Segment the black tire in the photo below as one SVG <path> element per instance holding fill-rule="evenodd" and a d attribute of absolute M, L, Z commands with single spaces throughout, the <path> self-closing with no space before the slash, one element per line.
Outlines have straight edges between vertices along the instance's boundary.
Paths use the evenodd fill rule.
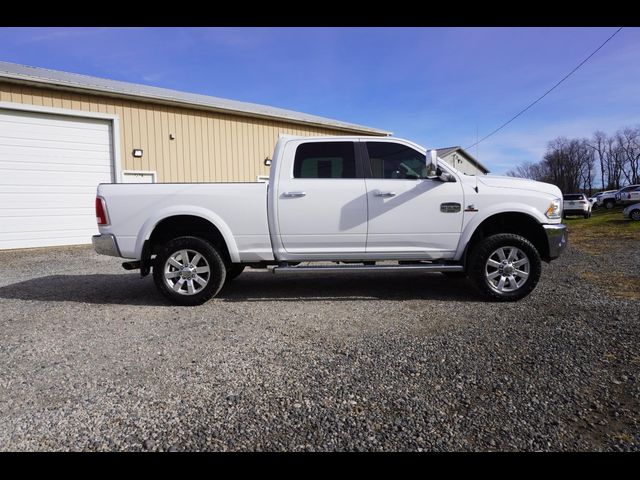
<path fill-rule="evenodd" d="M 155 285 L 161 293 L 173 303 L 178 305 L 191 306 L 203 304 L 218 293 L 224 284 L 227 273 L 224 262 L 214 246 L 201 238 L 189 236 L 172 239 L 164 245 L 154 261 L 153 276 Z M 165 269 L 170 258 L 175 256 L 181 250 L 194 251 L 202 256 L 204 260 L 200 259 L 197 264 L 201 265 L 208 264 L 209 270 L 206 279 L 206 285 L 198 291 L 192 294 L 186 293 L 180 293 L 171 288 L 165 280 Z M 185 282 L 181 276 L 173 275 L 177 279 L 176 284 L 182 279 L 180 290 L 184 292 L 183 287 Z M 196 285 L 192 279 L 192 285 Z M 178 273 L 175 271 L 169 273 Z"/>
<path fill-rule="evenodd" d="M 227 269 L 225 282 L 228 283 L 238 277 L 244 270 L 245 269 L 245 265 L 239 264 L 231 264 L 231 266 Z"/>
<path fill-rule="evenodd" d="M 604 202 L 604 206 L 606 209 L 610 209 L 614 208 L 615 204 L 615 201 L 613 200 L 607 200 Z"/>
<path fill-rule="evenodd" d="M 493 235 L 485 238 L 475 245 L 470 255 L 468 272 L 477 289 L 487 298 L 496 301 L 515 301 L 523 298 L 533 291 L 539 280 L 541 272 L 541 260 L 538 251 L 530 241 L 519 235 L 506 233 Z M 512 291 L 498 291 L 495 286 L 490 285 L 487 275 L 487 268 L 497 268 L 488 265 L 489 259 L 497 249 L 515 247 L 529 260 L 528 275 L 522 284 Z M 518 284 L 517 278 L 522 278 L 515 273 L 515 279 Z M 511 288 L 511 280 L 508 281 Z"/>
<path fill-rule="evenodd" d="M 638 209 L 633 209 L 629 214 L 629 218 L 635 221 L 640 221 L 640 210 Z"/>
<path fill-rule="evenodd" d="M 586 219 L 590 218 L 591 214 L 589 213 L 585 213 L 587 214 L 583 214 L 584 219 Z"/>

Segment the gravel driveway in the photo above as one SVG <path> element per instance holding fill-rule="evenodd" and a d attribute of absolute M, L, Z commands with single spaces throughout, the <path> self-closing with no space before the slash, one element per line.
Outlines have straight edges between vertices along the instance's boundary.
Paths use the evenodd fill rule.
<path fill-rule="evenodd" d="M 152 280 L 121 269 L 118 259 L 98 256 L 88 246 L 0 252 L 0 450 L 527 450 L 640 450 L 640 302 L 615 298 L 577 276 L 578 271 L 607 265 L 570 248 L 560 260 L 544 266 L 541 283 L 527 299 L 511 304 L 485 303 L 465 280 L 450 280 L 439 274 L 407 273 L 292 274 L 275 276 L 263 271 L 246 271 L 209 303 L 195 308 L 169 306 L 156 292 Z M 636 275 L 640 256 L 637 245 L 626 253 L 624 268 Z"/>

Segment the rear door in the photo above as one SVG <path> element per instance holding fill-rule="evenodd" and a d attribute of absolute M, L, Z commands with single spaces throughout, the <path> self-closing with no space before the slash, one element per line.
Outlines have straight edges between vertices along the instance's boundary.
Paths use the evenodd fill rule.
<path fill-rule="evenodd" d="M 404 144 L 392 141 L 362 141 L 363 149 L 368 205 L 368 220 L 367 253 L 390 253 L 411 254 L 417 257 L 426 259 L 452 256 L 455 252 L 461 234 L 463 215 L 463 190 L 460 182 L 446 182 L 425 178 L 426 170 L 425 155 L 412 147 Z"/>
<path fill-rule="evenodd" d="M 367 204 L 366 189 L 360 162 L 356 160 L 355 141 L 320 140 L 312 142 L 306 140 L 286 147 L 295 148 L 295 152 L 285 152 L 286 157 L 290 153 L 295 157 L 279 175 L 277 197 L 277 218 L 281 241 L 286 252 L 294 254 L 343 254 L 364 253 L 367 233 Z"/>

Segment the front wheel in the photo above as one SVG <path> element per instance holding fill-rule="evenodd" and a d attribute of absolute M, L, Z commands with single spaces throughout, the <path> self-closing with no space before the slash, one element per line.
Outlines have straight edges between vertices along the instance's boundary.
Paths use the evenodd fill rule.
<path fill-rule="evenodd" d="M 156 257 L 153 270 L 154 281 L 160 292 L 174 304 L 190 306 L 202 304 L 217 294 L 224 284 L 227 273 L 223 260 L 213 245 L 199 237 L 185 236 L 176 238 L 166 243 Z"/>
<path fill-rule="evenodd" d="M 233 280 L 239 276 L 244 270 L 245 269 L 245 265 L 239 264 L 233 264 L 227 269 L 226 276 L 226 280 L 225 280 L 227 283 Z"/>
<path fill-rule="evenodd" d="M 482 240 L 473 249 L 470 260 L 469 276 L 482 294 L 490 299 L 498 301 L 514 301 L 526 297 L 537 285 L 541 272 L 541 261 L 540 256 L 533 244 L 524 237 L 514 234 L 496 234 Z"/>
<path fill-rule="evenodd" d="M 630 218 L 635 221 L 640 221 L 640 210 L 632 210 L 634 211 L 630 212 Z"/>
<path fill-rule="evenodd" d="M 605 200 L 604 207 L 607 209 L 613 209 L 615 205 L 615 201 L 611 200 L 607 200 L 606 202 Z"/>

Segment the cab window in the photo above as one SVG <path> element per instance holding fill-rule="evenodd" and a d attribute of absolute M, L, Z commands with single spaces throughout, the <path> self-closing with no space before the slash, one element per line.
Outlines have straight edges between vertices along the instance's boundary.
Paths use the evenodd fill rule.
<path fill-rule="evenodd" d="M 322 178 L 333 179 L 356 178 L 356 163 L 353 142 L 309 142 L 304 143 L 297 147 L 294 162 L 294 178 L 307 178 L 318 179 Z"/>
<path fill-rule="evenodd" d="M 425 155 L 407 146 L 391 142 L 366 142 L 366 146 L 368 153 L 372 178 L 387 179 L 421 179 L 426 178 L 426 159 Z"/>

